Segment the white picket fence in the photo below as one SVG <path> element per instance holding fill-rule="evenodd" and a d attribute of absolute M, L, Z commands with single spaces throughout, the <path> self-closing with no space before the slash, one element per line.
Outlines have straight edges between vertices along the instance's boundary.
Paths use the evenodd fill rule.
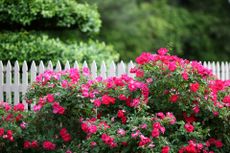
<path fill-rule="evenodd" d="M 53 70 L 57 71 L 69 69 L 72 67 L 79 68 L 77 61 L 71 67 L 68 60 L 63 68 L 60 63 L 61 62 L 57 62 L 55 68 L 50 60 L 47 66 L 44 66 L 42 60 L 38 66 L 33 61 L 29 70 L 25 60 L 21 68 L 16 60 L 13 66 L 11 64 L 9 60 L 6 66 L 0 60 L 0 101 L 6 101 L 12 104 L 16 104 L 21 102 L 25 104 L 28 109 L 28 107 L 25 101 L 22 97 L 26 93 L 28 88 L 36 78 L 37 75 L 42 73 L 46 70 Z M 82 67 L 89 67 L 93 78 L 96 78 L 97 76 L 101 76 L 105 78 L 113 76 L 120 76 L 123 74 L 127 74 L 132 77 L 135 75 L 130 73 L 130 69 L 136 65 L 132 61 L 126 64 L 122 61 L 116 65 L 113 61 L 107 68 L 105 62 L 102 62 L 100 66 L 100 70 L 98 69 L 95 61 L 89 66 L 85 61 Z M 230 79 L 230 62 L 203 62 L 202 64 L 206 67 L 213 70 L 213 72 L 219 79 L 226 80 Z"/>

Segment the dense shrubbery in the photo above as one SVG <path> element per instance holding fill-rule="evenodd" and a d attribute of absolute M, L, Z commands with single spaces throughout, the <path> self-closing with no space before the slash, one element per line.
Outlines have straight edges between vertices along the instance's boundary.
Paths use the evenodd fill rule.
<path fill-rule="evenodd" d="M 80 64 L 85 60 L 89 62 L 96 60 L 98 63 L 101 62 L 101 59 L 105 59 L 106 62 L 110 62 L 113 60 L 117 60 L 119 56 L 114 50 L 112 46 L 106 45 L 103 43 L 90 41 L 87 43 L 82 42 L 78 43 L 69 44 L 65 43 L 58 39 L 48 37 L 48 36 L 43 34 L 41 35 L 25 32 L 11 33 L 13 32 L 5 32 L 0 35 L 0 58 L 3 62 L 7 62 L 9 60 L 14 61 L 18 60 L 21 64 L 24 60 L 29 61 L 35 60 L 33 61 L 38 62 L 42 59 L 45 63 L 51 60 L 54 62 L 58 60 L 64 63 L 67 59 L 68 60 L 73 63 L 76 59 Z"/>
<path fill-rule="evenodd" d="M 215 80 L 215 77 L 210 72 L 197 62 L 190 62 L 167 54 L 167 49 L 161 48 L 157 54 L 144 53 L 135 60 L 139 64 L 131 71 L 136 74 L 136 78 L 131 78 L 125 75 L 118 77 L 114 77 L 103 80 L 100 76 L 93 80 L 91 79 L 89 69 L 83 68 L 80 72 L 76 69 L 58 72 L 48 71 L 38 76 L 36 80 L 26 95 L 26 99 L 28 103 L 33 103 L 32 109 L 35 113 L 25 115 L 30 116 L 15 120 L 14 116 L 18 116 L 23 109 L 21 103 L 13 107 L 15 111 L 11 112 L 7 103 L 1 103 L 1 110 L 4 114 L 1 120 L 1 127 L 5 128 L 0 130 L 0 135 L 2 142 L 0 150 L 11 152 L 17 151 L 20 152 L 55 152 L 59 153 L 64 152 L 68 153 L 79 152 L 154 152 L 168 153 L 170 152 L 189 153 L 198 153 L 229 152 L 229 136 L 230 126 L 228 121 L 230 116 L 229 105 L 230 107 L 230 81 Z M 12 114 L 9 118 L 7 114 Z"/>
<path fill-rule="evenodd" d="M 0 3 L 0 22 L 1 26 L 0 35 L 0 58 L 4 63 L 8 60 L 14 61 L 18 59 L 21 64 L 25 60 L 29 62 L 42 60 L 46 62 L 51 59 L 54 63 L 58 60 L 64 63 L 68 59 L 71 63 L 76 59 L 80 64 L 86 59 L 88 63 L 94 60 L 101 63 L 101 59 L 105 59 L 105 62 L 110 63 L 113 59 L 115 62 L 118 58 L 118 55 L 111 45 L 107 45 L 103 42 L 93 41 L 93 38 L 99 31 L 101 24 L 100 16 L 95 6 L 89 5 L 86 3 L 79 3 L 74 0 L 31 0 L 2 0 Z M 72 38 L 68 37 L 71 34 Z"/>
<path fill-rule="evenodd" d="M 17 29 L 22 27 L 31 29 L 58 28 L 78 28 L 80 31 L 93 34 L 94 33 L 98 33 L 100 28 L 101 24 L 100 16 L 95 7 L 85 4 L 78 3 L 73 0 L 58 0 L 60 1 L 52 0 L 47 1 L 41 0 L 32 0 L 34 1 L 29 0 L 23 1 L 25 0 L 2 0 L 0 3 L 0 24 L 6 29 L 11 29 L 9 28 Z"/>

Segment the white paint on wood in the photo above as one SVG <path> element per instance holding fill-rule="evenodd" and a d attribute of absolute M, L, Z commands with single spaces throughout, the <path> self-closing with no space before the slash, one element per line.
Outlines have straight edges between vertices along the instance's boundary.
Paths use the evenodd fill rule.
<path fill-rule="evenodd" d="M 44 73 L 45 69 L 43 61 L 40 61 L 39 68 L 39 74 Z"/>
<path fill-rule="evenodd" d="M 118 74 L 119 78 L 122 74 L 127 74 L 125 65 L 123 61 L 121 61 L 118 65 Z"/>
<path fill-rule="evenodd" d="M 65 70 L 69 70 L 70 69 L 70 65 L 68 60 L 67 59 L 65 66 Z"/>
<path fill-rule="evenodd" d="M 30 76 L 31 75 L 30 77 L 31 81 L 30 79 L 30 84 L 31 84 L 35 81 L 37 74 L 37 69 L 36 65 L 34 61 L 32 61 L 31 67 L 30 71 L 31 70 Z"/>
<path fill-rule="evenodd" d="M 22 95 L 24 96 L 27 90 L 28 86 L 28 67 L 26 61 L 23 62 L 22 71 L 22 85 L 21 83 L 22 91 Z M 23 97 L 22 102 L 25 106 L 26 109 L 28 109 L 28 105 L 25 100 Z"/>
<path fill-rule="evenodd" d="M 113 60 L 112 63 L 110 65 L 108 72 L 108 77 L 115 77 L 116 75 L 116 66 Z"/>
<path fill-rule="evenodd" d="M 51 61 L 48 61 L 47 71 L 48 70 L 53 70 L 53 65 Z"/>
<path fill-rule="evenodd" d="M 20 95 L 19 91 L 20 77 L 20 72 L 19 74 L 20 69 L 18 61 L 16 61 L 14 65 L 14 82 L 13 86 L 14 94 L 14 104 L 16 104 L 20 102 Z"/>
<path fill-rule="evenodd" d="M 74 64 L 74 68 L 75 68 L 79 69 L 79 65 L 77 61 L 75 61 Z"/>
<path fill-rule="evenodd" d="M 6 90 L 6 101 L 10 103 L 11 103 L 12 99 L 11 98 L 11 85 L 12 81 L 11 83 L 12 77 L 12 72 L 11 74 L 12 68 L 10 61 L 7 62 L 6 71 L 6 87 L 5 85 L 6 89 L 5 92 Z"/>
<path fill-rule="evenodd" d="M 60 61 L 57 61 L 55 72 L 56 70 L 57 72 L 62 70 L 61 64 Z"/>
<path fill-rule="evenodd" d="M 93 61 L 91 65 L 91 71 L 92 79 L 95 79 L 97 76 L 97 66 L 95 61 Z"/>
<path fill-rule="evenodd" d="M 104 61 L 102 61 L 100 73 L 100 76 L 104 79 L 108 78 L 107 77 L 106 73 L 107 69 L 106 71 L 106 66 Z"/>
<path fill-rule="evenodd" d="M 4 70 L 4 67 L 2 61 L 0 61 L 0 101 L 3 101 L 4 100 L 3 96 L 3 92 L 4 78 L 4 72 L 3 74 Z"/>
<path fill-rule="evenodd" d="M 88 69 L 88 65 L 86 61 L 84 61 L 82 67 L 83 68 L 87 67 Z"/>

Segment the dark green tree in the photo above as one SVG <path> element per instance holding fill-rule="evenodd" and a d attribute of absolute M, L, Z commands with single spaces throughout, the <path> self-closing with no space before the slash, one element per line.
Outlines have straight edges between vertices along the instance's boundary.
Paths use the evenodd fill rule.
<path fill-rule="evenodd" d="M 230 50 L 230 28 L 229 30 L 230 20 L 229 16 L 230 12 L 230 3 L 226 0 L 205 0 L 201 1 L 193 0 L 123 0 L 116 1 L 112 0 L 96 0 L 92 1 L 88 0 L 81 0 L 97 5 L 102 18 L 102 23 L 103 27 L 99 36 L 100 39 L 113 44 L 120 53 L 123 59 L 128 60 L 135 57 L 143 51 L 151 51 L 160 47 L 169 47 L 177 54 L 186 58 L 198 60 L 229 60 Z"/>

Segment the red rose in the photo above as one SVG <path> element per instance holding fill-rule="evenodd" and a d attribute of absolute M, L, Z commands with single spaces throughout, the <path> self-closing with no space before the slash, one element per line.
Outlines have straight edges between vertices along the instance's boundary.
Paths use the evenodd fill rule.
<path fill-rule="evenodd" d="M 25 141 L 23 145 L 24 149 L 29 149 L 31 145 L 32 144 L 28 141 Z"/>
<path fill-rule="evenodd" d="M 159 136 L 160 134 L 159 129 L 155 128 L 152 130 L 152 137 L 154 138 Z"/>
<path fill-rule="evenodd" d="M 117 117 L 120 118 L 124 117 L 125 115 L 124 114 L 124 110 L 119 110 L 117 114 Z"/>
<path fill-rule="evenodd" d="M 170 149 L 170 147 L 168 146 L 164 146 L 163 148 L 162 146 L 161 153 L 169 153 Z"/>
<path fill-rule="evenodd" d="M 115 98 L 111 97 L 107 95 L 103 95 L 102 98 L 102 104 L 109 105 L 110 104 L 114 104 L 115 102 Z"/>
<path fill-rule="evenodd" d="M 38 142 L 35 140 L 31 142 L 31 148 L 38 148 Z"/>
<path fill-rule="evenodd" d="M 200 83 L 192 83 L 194 84 L 190 84 L 190 90 L 193 92 L 197 92 L 197 90 L 198 90 L 200 85 L 198 84 Z"/>
<path fill-rule="evenodd" d="M 175 95 L 171 95 L 170 100 L 170 102 L 174 102 L 173 103 L 177 102 L 177 101 L 179 97 L 176 93 Z"/>
<path fill-rule="evenodd" d="M 185 128 L 188 133 L 189 131 L 189 133 L 194 131 L 194 126 L 189 123 L 187 123 L 184 125 L 184 129 Z"/>
<path fill-rule="evenodd" d="M 215 141 L 215 145 L 218 149 L 219 148 L 223 147 L 223 143 L 219 140 L 217 140 Z"/>
<path fill-rule="evenodd" d="M 122 122 L 122 124 L 126 124 L 127 118 L 125 116 L 121 118 Z"/>
<path fill-rule="evenodd" d="M 185 147 L 185 149 L 186 153 L 198 153 L 198 151 L 194 145 L 190 144 L 189 145 Z"/>
<path fill-rule="evenodd" d="M 68 142 L 71 140 L 71 135 L 68 133 L 67 133 L 63 135 L 62 136 L 63 141 Z"/>
<path fill-rule="evenodd" d="M 136 62 L 141 65 L 149 62 L 149 60 L 150 62 L 153 56 L 151 53 L 149 53 L 143 52 L 140 56 L 136 58 Z"/>
<path fill-rule="evenodd" d="M 87 124 L 86 123 L 82 123 L 81 126 L 82 130 L 87 133 L 88 133 L 89 129 Z"/>
<path fill-rule="evenodd" d="M 55 144 L 49 141 L 44 141 L 43 144 L 43 148 L 46 150 L 55 150 L 56 146 Z"/>
<path fill-rule="evenodd" d="M 47 96 L 46 97 L 48 102 L 51 103 L 55 101 L 53 100 L 55 100 L 53 95 L 51 94 L 47 94 Z"/>
<path fill-rule="evenodd" d="M 57 102 L 54 102 L 52 106 L 53 108 L 53 113 L 56 114 L 60 114 L 60 115 L 64 114 L 65 110 L 64 107 L 60 106 L 61 105 Z"/>
<path fill-rule="evenodd" d="M 19 103 L 18 104 L 14 106 L 14 111 L 24 111 L 24 105 L 25 104 Z"/>
<path fill-rule="evenodd" d="M 167 54 L 168 50 L 167 48 L 161 48 L 157 50 L 157 52 L 159 55 L 163 55 Z"/>
<path fill-rule="evenodd" d="M 4 128 L 0 128 L 0 137 L 3 136 L 4 132 Z"/>

